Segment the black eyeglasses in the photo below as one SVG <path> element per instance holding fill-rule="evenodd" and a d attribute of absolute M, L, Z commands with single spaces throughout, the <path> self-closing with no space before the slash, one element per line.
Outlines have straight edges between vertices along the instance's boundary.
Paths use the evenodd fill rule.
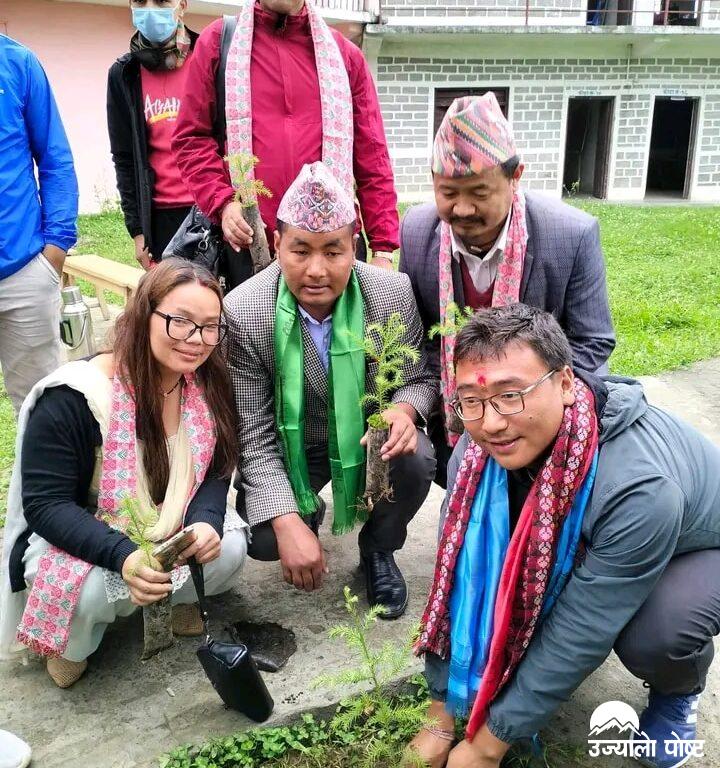
<path fill-rule="evenodd" d="M 452 402 L 452 408 L 462 421 L 472 421 L 482 419 L 485 413 L 485 403 L 489 402 L 495 411 L 501 415 L 514 415 L 522 412 L 525 408 L 525 397 L 553 375 L 558 372 L 558 369 L 553 369 L 529 386 L 522 390 L 505 392 L 486 398 L 471 397 L 459 398 Z"/>
<path fill-rule="evenodd" d="M 201 337 L 203 343 L 209 346 L 215 346 L 221 343 L 227 333 L 228 327 L 226 323 L 209 323 L 200 325 L 185 317 L 171 315 L 155 310 L 154 313 L 165 319 L 166 325 L 166 332 L 169 337 L 175 340 L 188 341 L 199 329 Z"/>

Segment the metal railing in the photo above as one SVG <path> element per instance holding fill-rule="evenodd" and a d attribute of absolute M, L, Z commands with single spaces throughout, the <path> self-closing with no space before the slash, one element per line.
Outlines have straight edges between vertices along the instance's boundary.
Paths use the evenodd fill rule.
<path fill-rule="evenodd" d="M 584 24 L 594 26 L 627 26 L 633 24 L 633 14 L 643 19 L 642 26 L 701 26 L 703 16 L 720 16 L 720 0 L 697 0 L 693 3 L 688 0 L 663 0 L 661 9 L 656 12 L 644 9 L 622 8 L 607 8 L 608 0 L 591 0 L 586 4 L 563 8 L 542 5 L 542 0 L 536 3 L 531 0 L 518 0 L 517 4 L 505 6 L 488 5 L 481 7 L 468 5 L 465 9 L 459 8 L 453 15 L 464 16 L 471 20 L 492 17 L 496 19 L 505 15 L 510 21 L 523 17 L 525 26 L 531 26 L 535 20 L 541 18 L 545 20 L 555 18 L 562 24 L 568 24 L 568 17 L 585 18 Z M 434 16 L 439 19 L 446 17 L 438 13 L 439 4 L 419 3 L 412 6 L 413 14 L 405 13 L 398 17 L 410 20 L 416 15 L 425 20 Z M 392 3 L 388 3 L 392 7 L 383 9 L 384 17 L 393 16 Z"/>
<path fill-rule="evenodd" d="M 321 8 L 342 12 L 365 13 L 375 17 L 379 15 L 379 10 L 380 0 L 315 0 L 315 5 Z"/>

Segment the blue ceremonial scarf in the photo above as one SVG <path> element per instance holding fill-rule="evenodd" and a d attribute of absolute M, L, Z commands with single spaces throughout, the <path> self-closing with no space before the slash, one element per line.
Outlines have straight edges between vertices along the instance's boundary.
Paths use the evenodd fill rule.
<path fill-rule="evenodd" d="M 464 542 L 457 560 L 454 583 L 450 599 L 450 666 L 446 709 L 457 717 L 467 717 L 481 683 L 492 639 L 495 604 L 500 579 L 510 540 L 507 472 L 488 456 L 474 498 Z M 573 570 L 585 512 L 594 483 L 598 456 L 596 452 L 587 475 L 563 524 L 557 547 L 555 563 L 545 596 L 541 616 L 541 622 L 551 610 Z"/>

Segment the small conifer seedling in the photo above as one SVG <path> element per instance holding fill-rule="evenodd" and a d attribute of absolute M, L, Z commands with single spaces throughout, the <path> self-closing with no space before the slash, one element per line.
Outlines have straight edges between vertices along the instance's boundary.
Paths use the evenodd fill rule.
<path fill-rule="evenodd" d="M 230 172 L 231 181 L 235 190 L 234 201 L 242 203 L 244 218 L 253 231 L 253 239 L 249 248 L 253 265 L 254 273 L 258 273 L 272 262 L 264 224 L 259 213 L 258 200 L 260 196 L 272 197 L 272 193 L 261 180 L 254 178 L 254 169 L 259 161 L 256 156 L 246 153 L 238 153 L 226 157 Z"/>
<path fill-rule="evenodd" d="M 338 674 L 325 674 L 314 681 L 313 686 L 342 687 L 361 685 L 364 689 L 360 694 L 341 703 L 330 724 L 330 735 L 339 738 L 352 732 L 360 735 L 351 760 L 346 765 L 360 768 L 380 768 L 384 766 L 398 766 L 401 762 L 408 734 L 416 733 L 427 721 L 428 698 L 392 694 L 389 688 L 412 661 L 412 648 L 418 636 L 417 627 L 413 627 L 403 643 L 384 642 L 379 647 L 371 642 L 371 632 L 384 608 L 378 604 L 362 615 L 358 608 L 358 598 L 347 585 L 344 589 L 345 606 L 351 622 L 330 628 L 330 637 L 343 640 L 357 663 L 354 667 L 350 662 Z"/>
<path fill-rule="evenodd" d="M 171 602 L 169 596 L 143 608 L 144 636 L 144 643 L 142 659 L 147 659 L 173 645 Z M 143 509 L 137 499 L 125 498 L 121 505 L 122 513 L 130 520 L 126 532 L 127 536 L 144 552 L 147 566 L 158 571 L 163 571 L 162 565 L 151 554 L 157 543 L 147 538 L 147 531 L 157 523 L 159 515 L 155 509 Z"/>
<path fill-rule="evenodd" d="M 467 306 L 462 309 L 454 302 L 450 302 L 447 307 L 446 317 L 444 322 L 435 324 L 429 330 L 428 336 L 431 340 L 438 336 L 443 336 L 456 335 L 467 323 L 472 318 L 474 311 L 471 307 Z M 465 428 L 461 419 L 453 411 L 446 416 L 447 422 L 446 426 L 449 431 L 458 434 L 462 434 Z"/>
<path fill-rule="evenodd" d="M 390 425 L 383 416 L 384 412 L 392 406 L 392 394 L 404 384 L 404 365 L 409 361 L 416 362 L 419 358 L 419 352 L 404 341 L 406 328 L 399 313 L 395 312 L 391 314 L 386 323 L 374 323 L 367 326 L 365 338 L 361 341 L 366 357 L 377 363 L 377 371 L 374 376 L 375 393 L 367 393 L 361 398 L 360 405 L 364 408 L 371 408 L 372 412 L 368 419 L 366 475 L 364 498 L 368 511 L 372 511 L 375 504 L 380 500 L 392 497 L 389 462 L 381 460 L 381 449 L 389 437 Z"/>

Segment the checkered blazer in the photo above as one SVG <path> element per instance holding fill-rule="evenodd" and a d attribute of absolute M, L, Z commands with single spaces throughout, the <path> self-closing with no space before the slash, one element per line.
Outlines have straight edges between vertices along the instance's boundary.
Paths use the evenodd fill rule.
<path fill-rule="evenodd" d="M 600 243 L 598 223 L 594 218 L 579 210 L 547 196 L 526 192 L 526 215 L 529 236 L 519 299 L 526 304 L 543 309 L 554 314 L 568 337 L 576 367 L 593 372 L 605 365 L 616 344 L 608 301 L 604 259 Z M 428 330 L 439 321 L 438 261 L 440 236 L 440 222 L 435 204 L 423 204 L 410 209 L 402 220 L 400 271 L 409 275 L 424 327 Z M 453 258 L 453 285 L 456 304 L 465 306 L 459 263 Z M 439 375 L 439 338 L 426 342 L 429 367 Z"/>
<path fill-rule="evenodd" d="M 228 343 L 228 363 L 233 384 L 237 410 L 240 459 L 238 468 L 245 493 L 246 512 L 251 526 L 298 509 L 282 458 L 282 451 L 275 425 L 274 401 L 275 371 L 274 348 L 274 320 L 280 270 L 276 262 L 263 271 L 230 292 L 225 299 L 225 310 L 229 326 Z M 406 342 L 420 350 L 423 345 L 423 329 L 408 277 L 356 262 L 355 270 L 364 300 L 365 323 L 385 322 L 393 312 L 399 311 L 406 326 Z M 302 326 L 305 354 L 305 440 L 307 445 L 327 445 L 327 377 L 312 339 L 303 322 Z M 439 394 L 439 381 L 428 373 L 424 353 L 418 363 L 407 363 L 404 371 L 406 384 L 394 393 L 393 401 L 410 403 L 424 420 L 434 408 Z M 369 361 L 366 367 L 366 392 L 373 392 L 376 363 Z"/>

